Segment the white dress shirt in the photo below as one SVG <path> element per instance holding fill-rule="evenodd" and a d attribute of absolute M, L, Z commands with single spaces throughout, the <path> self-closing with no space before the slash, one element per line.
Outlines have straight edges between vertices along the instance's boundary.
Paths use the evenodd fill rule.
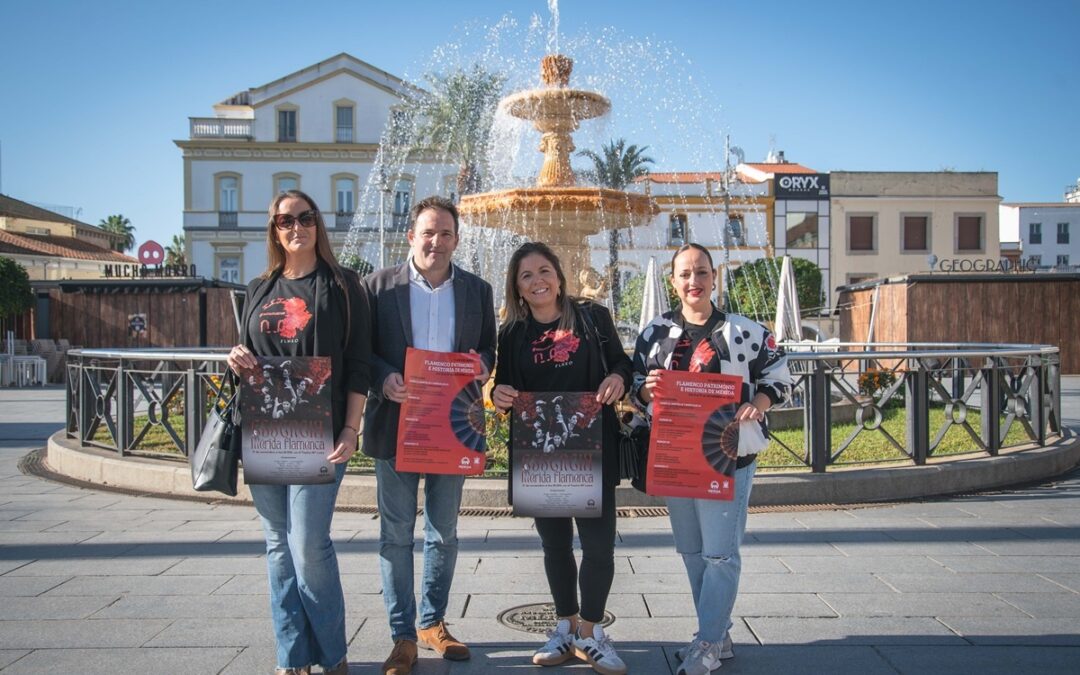
<path fill-rule="evenodd" d="M 418 270 L 411 257 L 408 262 L 410 282 L 410 306 L 413 346 L 420 349 L 442 352 L 451 352 L 454 348 L 455 322 L 454 277 L 454 268 L 451 264 L 449 278 L 438 286 L 433 288 Z"/>

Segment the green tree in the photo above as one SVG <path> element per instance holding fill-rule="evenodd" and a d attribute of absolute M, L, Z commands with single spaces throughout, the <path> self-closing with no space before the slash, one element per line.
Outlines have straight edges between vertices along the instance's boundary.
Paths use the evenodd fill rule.
<path fill-rule="evenodd" d="M 23 267 L 10 258 L 0 257 L 0 318 L 21 315 L 32 307 L 34 303 L 34 297 L 27 272 Z"/>
<path fill-rule="evenodd" d="M 733 311 L 759 321 L 772 321 L 775 317 L 781 260 L 774 258 L 766 258 L 743 264 L 731 274 L 730 298 Z M 813 262 L 792 256 L 792 262 L 800 310 L 804 315 L 812 311 L 816 313 L 823 303 L 821 269 Z"/>
<path fill-rule="evenodd" d="M 165 264 L 172 266 L 187 266 L 184 235 L 173 235 L 171 243 L 165 247 Z"/>
<path fill-rule="evenodd" d="M 486 154 L 494 116 L 506 77 L 501 74 L 490 72 L 477 63 L 469 69 L 459 69 L 447 74 L 432 73 L 425 76 L 431 90 L 413 99 L 407 107 L 407 117 L 421 121 L 417 134 L 420 143 L 459 163 L 457 186 L 459 196 L 481 192 L 486 180 Z"/>
<path fill-rule="evenodd" d="M 341 266 L 356 271 L 361 278 L 369 274 L 373 271 L 373 265 L 353 252 L 348 253 L 343 253 L 338 256 L 338 261 Z"/>
<path fill-rule="evenodd" d="M 622 296 L 616 310 L 616 317 L 619 322 L 631 324 L 636 327 L 640 320 L 644 292 L 645 274 L 639 274 L 629 279 L 623 289 Z M 661 278 L 668 295 L 669 307 L 675 307 L 679 301 L 670 281 L 670 277 L 663 275 Z"/>
<path fill-rule="evenodd" d="M 99 226 L 106 231 L 115 234 L 121 235 L 123 238 L 120 244 L 116 246 L 116 251 L 123 252 L 129 250 L 134 246 L 135 240 L 134 232 L 135 228 L 128 219 L 121 214 L 111 215 L 99 222 Z"/>
<path fill-rule="evenodd" d="M 648 146 L 639 147 L 634 143 L 627 147 L 625 139 L 619 138 L 602 146 L 600 155 L 590 150 L 581 150 L 575 154 L 588 158 L 593 163 L 593 168 L 584 172 L 587 177 L 598 185 L 615 190 L 625 190 L 636 178 L 647 175 L 654 160 L 644 154 Z M 613 302 L 616 307 L 621 305 L 622 288 L 618 271 L 618 233 L 614 228 L 608 232 L 609 266 L 611 273 L 611 289 Z"/>

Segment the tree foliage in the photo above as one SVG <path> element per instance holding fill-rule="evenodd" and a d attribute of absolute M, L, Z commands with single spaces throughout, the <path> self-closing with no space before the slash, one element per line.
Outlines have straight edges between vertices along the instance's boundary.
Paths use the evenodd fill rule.
<path fill-rule="evenodd" d="M 639 274 L 629 279 L 623 287 L 622 294 L 616 310 L 616 317 L 619 322 L 631 324 L 635 326 L 639 324 L 643 300 L 645 280 L 645 274 Z M 668 276 L 662 274 L 661 279 L 668 296 L 669 306 L 674 308 L 679 301 Z"/>
<path fill-rule="evenodd" d="M 371 273 L 374 269 L 372 264 L 355 253 L 343 253 L 339 256 L 338 261 L 341 266 L 356 271 L 361 278 Z"/>
<path fill-rule="evenodd" d="M 431 73 L 425 76 L 430 91 L 411 100 L 407 116 L 420 121 L 416 139 L 423 145 L 444 154 L 450 159 L 459 163 L 458 194 L 473 194 L 483 190 L 486 177 L 486 154 L 494 116 L 506 78 L 501 74 L 490 72 L 479 64 L 475 64 L 469 69 L 458 69 L 446 74 Z"/>
<path fill-rule="evenodd" d="M 758 321 L 771 321 L 775 318 L 781 260 L 774 258 L 766 258 L 743 264 L 732 273 L 729 295 L 733 311 Z M 804 259 L 791 257 L 800 309 L 803 314 L 817 311 L 823 305 L 821 269 L 812 262 Z"/>
<path fill-rule="evenodd" d="M 10 258 L 0 257 L 0 317 L 21 315 L 32 307 L 34 303 L 34 297 L 27 272 L 22 266 Z"/>
<path fill-rule="evenodd" d="M 120 245 L 116 246 L 116 250 L 122 252 L 130 250 L 134 246 L 135 240 L 135 228 L 128 219 L 121 214 L 115 214 L 107 217 L 99 222 L 99 226 L 103 229 L 109 232 L 123 236 Z"/>
<path fill-rule="evenodd" d="M 173 235 L 171 242 L 165 248 L 165 264 L 172 266 L 186 266 L 185 241 L 183 235 Z"/>
<path fill-rule="evenodd" d="M 591 150 L 579 150 L 577 156 L 589 158 L 594 168 L 583 173 L 599 186 L 619 190 L 623 190 L 637 178 L 649 174 L 649 166 L 655 163 L 653 159 L 643 154 L 649 146 L 638 148 L 637 144 L 626 145 L 626 140 L 621 138 L 603 145 L 599 154 Z"/>

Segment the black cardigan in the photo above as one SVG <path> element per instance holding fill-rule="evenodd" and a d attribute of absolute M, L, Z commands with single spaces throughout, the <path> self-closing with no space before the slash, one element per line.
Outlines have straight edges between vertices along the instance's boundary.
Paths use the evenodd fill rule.
<path fill-rule="evenodd" d="M 609 373 L 618 374 L 623 380 L 627 393 L 632 383 L 633 373 L 631 360 L 623 350 L 610 313 L 605 306 L 586 301 L 575 305 L 575 334 L 583 340 L 589 351 L 589 385 L 593 390 L 597 389 Z M 522 351 L 525 338 L 526 322 L 518 321 L 501 326 L 499 332 L 495 379 L 495 385 L 507 384 L 520 391 L 530 391 L 520 370 L 514 367 L 513 359 Z M 613 405 L 605 405 L 602 412 L 603 478 L 605 484 L 614 485 L 619 484 L 619 424 Z M 582 318 L 582 312 L 587 312 L 595 331 Z M 512 434 L 508 440 L 508 449 L 511 459 L 513 452 Z M 610 372 L 604 372 L 604 359 Z M 509 497 L 512 504 L 512 492 Z"/>
<path fill-rule="evenodd" d="M 350 270 L 342 270 L 348 289 L 342 289 L 329 267 L 321 259 L 317 269 L 314 320 L 314 356 L 329 356 L 331 360 L 331 392 L 333 431 L 335 442 L 344 427 L 348 392 L 355 392 L 367 395 L 370 384 L 371 337 L 371 319 L 367 296 L 361 289 L 356 274 Z M 248 286 L 242 315 L 241 338 L 243 344 L 252 350 L 252 342 L 248 327 L 253 311 L 261 305 L 279 277 L 281 272 L 275 272 L 269 278 L 257 277 Z"/>

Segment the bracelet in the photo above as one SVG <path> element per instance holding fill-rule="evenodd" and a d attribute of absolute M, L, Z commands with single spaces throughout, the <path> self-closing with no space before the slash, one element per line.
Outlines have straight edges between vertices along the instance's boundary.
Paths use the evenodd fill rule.
<path fill-rule="evenodd" d="M 359 430 L 357 428 L 347 424 L 343 425 L 343 429 L 350 429 L 357 435 L 359 434 Z"/>

